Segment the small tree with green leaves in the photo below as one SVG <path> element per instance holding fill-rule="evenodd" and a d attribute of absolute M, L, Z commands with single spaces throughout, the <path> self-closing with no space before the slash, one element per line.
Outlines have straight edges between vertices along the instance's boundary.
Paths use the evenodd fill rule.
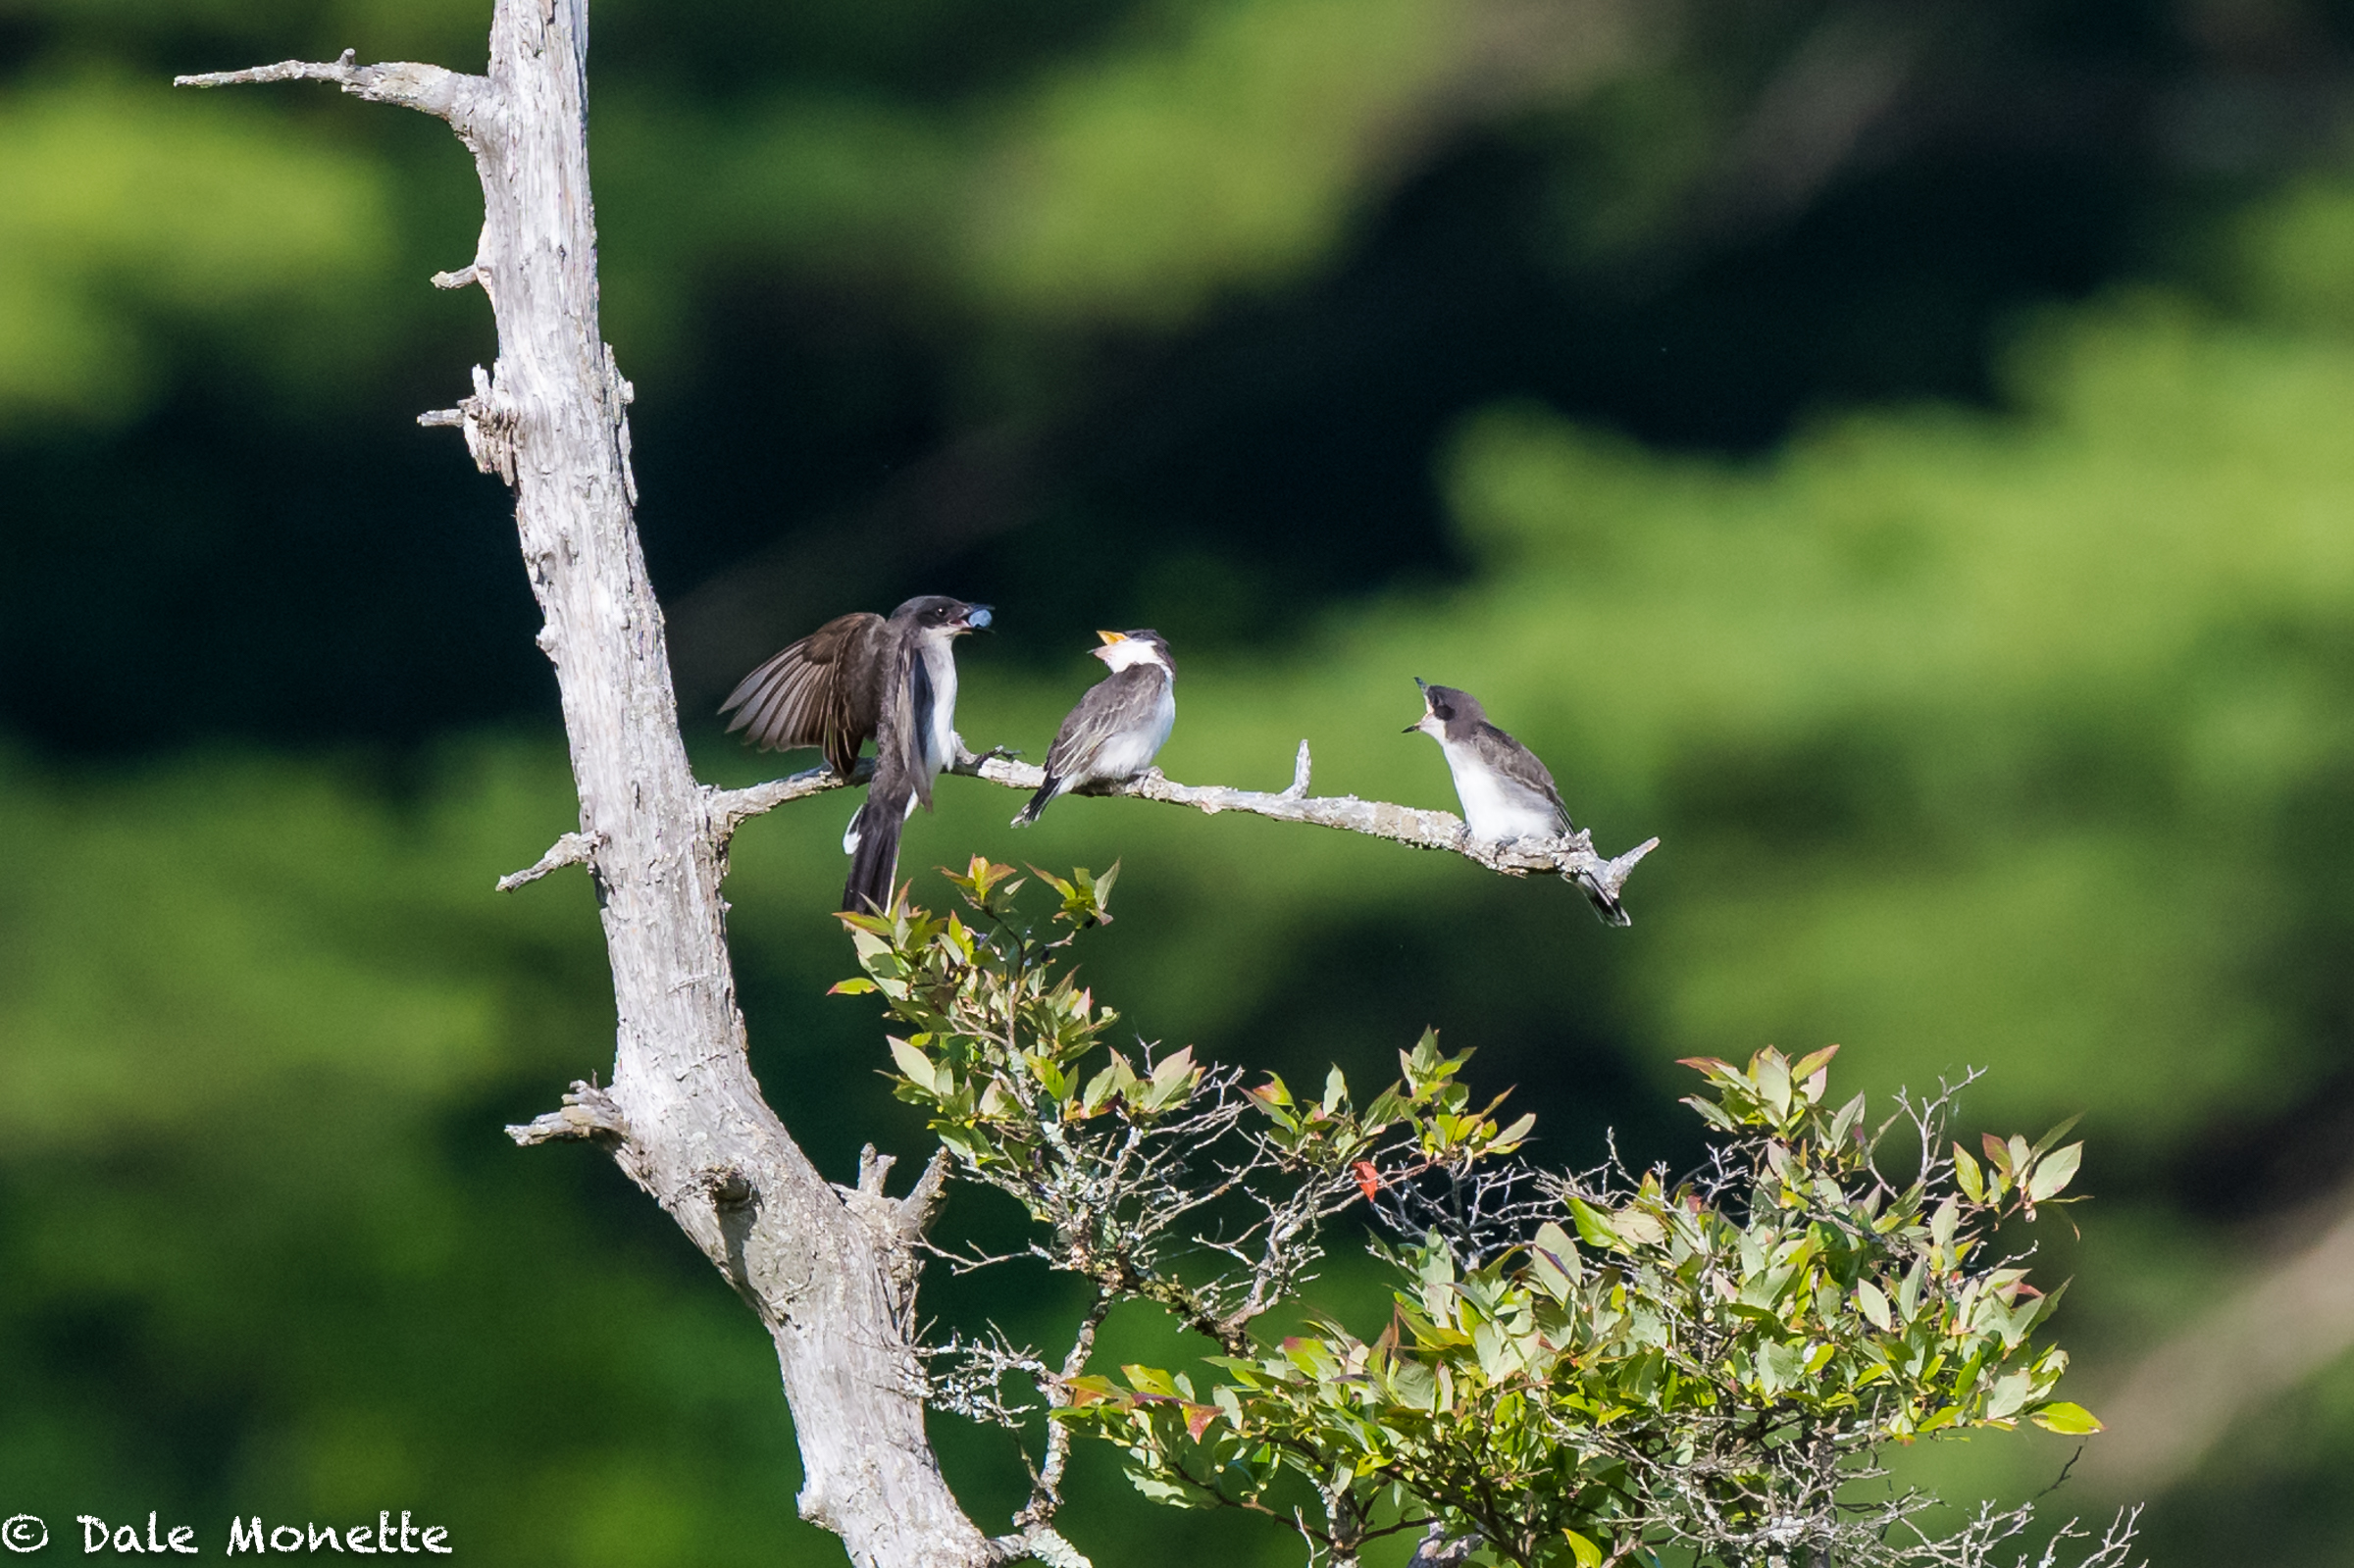
<path fill-rule="evenodd" d="M 2035 1287 L 2002 1228 L 2067 1202 L 2082 1144 L 1985 1137 L 1982 1159 L 1946 1137 L 1958 1084 L 1873 1122 L 1861 1094 L 1834 1106 L 1827 1094 L 1832 1046 L 1794 1062 L 1767 1047 L 1742 1066 L 1702 1058 L 1692 1107 L 1711 1129 L 1707 1161 L 1679 1181 L 1611 1159 L 1583 1172 L 1545 1171 L 1520 1155 L 1533 1118 L 1506 1124 L 1461 1082 L 1469 1052 L 1446 1054 L 1431 1034 L 1401 1055 L 1401 1079 L 1360 1106 L 1337 1068 L 1314 1097 L 1176 1052 L 1109 1045 L 1114 1015 L 1074 978 L 1067 949 L 1106 913 L 1113 876 L 1040 877 L 1060 898 L 1045 933 L 1018 913 L 1013 870 L 979 859 L 950 881 L 966 911 L 846 916 L 865 975 L 837 988 L 884 997 L 898 1095 L 924 1107 L 953 1172 L 1015 1197 L 1037 1227 L 1026 1254 L 1090 1282 L 1094 1298 L 1058 1364 L 995 1335 L 938 1346 L 937 1403 L 1016 1430 L 1047 1412 L 1030 1516 L 1050 1517 L 1075 1434 L 1119 1443 L 1138 1489 L 1161 1502 L 1260 1511 L 1300 1531 L 1320 1562 L 1349 1563 L 1375 1538 L 1418 1531 L 1420 1563 L 1478 1559 L 1519 1565 L 1988 1563 L 2027 1528 L 2026 1511 L 1982 1511 L 1959 1534 L 1935 1540 L 1916 1526 L 1927 1495 L 1864 1492 L 1886 1445 L 2026 1421 L 2069 1435 L 2099 1430 L 2089 1412 L 2056 1395 L 2068 1356 L 2036 1337 L 2062 1293 Z M 1398 1278 L 1389 1321 L 1368 1338 L 1330 1320 L 1271 1341 L 1255 1326 L 1297 1300 L 1331 1220 L 1356 1207 L 1371 1221 L 1371 1246 Z M 1123 1300 L 1152 1301 L 1211 1343 L 1195 1372 L 1130 1365 L 1115 1379 L 1086 1369 L 1098 1326 Z M 2093 1562 L 2122 1564 L 2130 1548 L 2129 1517 L 2096 1539 L 2067 1527 L 2041 1554 L 2077 1539 Z"/>

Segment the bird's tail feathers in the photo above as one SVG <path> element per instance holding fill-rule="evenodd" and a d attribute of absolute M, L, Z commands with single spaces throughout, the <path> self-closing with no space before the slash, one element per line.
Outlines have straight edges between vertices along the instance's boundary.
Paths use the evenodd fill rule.
<path fill-rule="evenodd" d="M 1012 821 L 1012 826 L 1020 827 L 1034 824 L 1049 803 L 1064 791 L 1066 782 L 1049 773 L 1043 784 Z"/>
<path fill-rule="evenodd" d="M 1625 910 L 1615 894 L 1589 878 L 1581 875 L 1573 879 L 1595 908 L 1599 918 L 1607 925 L 1621 928 L 1631 926 L 1631 917 Z"/>
<path fill-rule="evenodd" d="M 862 807 L 845 841 L 851 855 L 851 864 L 841 906 L 849 913 L 886 912 L 891 907 L 904 815 L 888 810 L 871 812 Z"/>

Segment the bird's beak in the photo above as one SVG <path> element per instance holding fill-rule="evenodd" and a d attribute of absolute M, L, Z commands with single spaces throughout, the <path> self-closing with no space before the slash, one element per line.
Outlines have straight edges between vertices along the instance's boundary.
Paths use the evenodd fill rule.
<path fill-rule="evenodd" d="M 1427 697 L 1428 683 L 1421 677 L 1414 677 L 1416 685 L 1425 695 L 1425 712 L 1423 718 L 1404 728 L 1403 733 L 1420 733 L 1424 724 L 1430 716 Z"/>
<path fill-rule="evenodd" d="M 1127 640 L 1126 634 L 1119 632 L 1098 630 L 1097 634 L 1103 644 L 1108 645 L 1116 644 Z"/>

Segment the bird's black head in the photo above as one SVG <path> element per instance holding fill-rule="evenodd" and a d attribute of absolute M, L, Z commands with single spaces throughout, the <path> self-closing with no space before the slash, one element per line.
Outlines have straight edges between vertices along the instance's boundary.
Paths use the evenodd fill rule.
<path fill-rule="evenodd" d="M 945 632 L 954 636 L 990 627 L 993 620 L 992 608 L 986 605 L 971 604 L 946 596 L 926 595 L 906 600 L 893 614 L 890 620 L 919 632 Z"/>
<path fill-rule="evenodd" d="M 1485 719 L 1484 709 L 1477 700 L 1459 689 L 1431 684 L 1417 677 L 1416 683 L 1425 698 L 1425 712 L 1421 719 L 1406 728 L 1404 733 L 1424 733 L 1442 739 L 1450 730 L 1458 732 Z"/>

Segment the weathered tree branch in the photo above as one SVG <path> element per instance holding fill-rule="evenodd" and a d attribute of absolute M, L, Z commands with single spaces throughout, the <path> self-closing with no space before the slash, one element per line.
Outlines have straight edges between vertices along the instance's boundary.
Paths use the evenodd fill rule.
<path fill-rule="evenodd" d="M 470 139 L 485 127 L 482 117 L 497 102 L 490 79 L 419 63 L 390 63 L 363 66 L 355 64 L 355 51 L 347 50 L 333 63 L 287 61 L 244 70 L 177 76 L 174 85 L 201 88 L 305 80 L 325 81 L 337 85 L 343 92 L 366 100 L 419 110 L 446 121 L 461 137 Z"/>
<path fill-rule="evenodd" d="M 1525 839 L 1504 842 L 1472 838 L 1461 819 L 1451 813 L 1356 798 L 1308 796 L 1309 742 L 1303 740 L 1297 753 L 1293 784 L 1277 793 L 1175 783 L 1155 770 L 1124 784 L 1090 787 L 1078 793 L 1135 798 L 1191 808 L 1212 815 L 1231 811 L 1367 835 L 1417 848 L 1456 853 L 1501 875 L 1551 873 L 1617 894 L 1634 868 L 1660 843 L 1655 836 L 1613 858 L 1597 853 L 1585 829 L 1552 841 Z M 872 775 L 869 759 L 863 759 L 847 780 L 824 766 L 744 788 L 709 792 L 707 811 L 718 833 L 732 834 L 741 823 L 791 801 L 864 783 Z M 963 754 L 948 771 L 1029 794 L 1043 785 L 1044 769 L 997 754 Z"/>

